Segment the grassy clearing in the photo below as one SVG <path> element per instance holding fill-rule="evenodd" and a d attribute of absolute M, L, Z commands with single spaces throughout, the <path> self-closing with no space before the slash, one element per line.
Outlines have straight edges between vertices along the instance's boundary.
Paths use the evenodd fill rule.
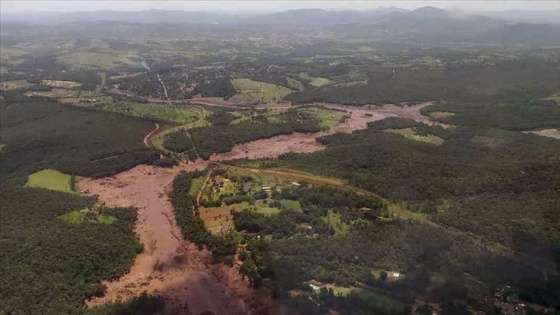
<path fill-rule="evenodd" d="M 427 143 L 435 145 L 442 145 L 444 141 L 443 139 L 433 135 L 429 135 L 423 136 L 419 135 L 411 128 L 406 128 L 402 129 L 387 129 L 383 131 L 386 132 L 396 134 L 403 136 L 408 139 L 411 140 Z"/>
<path fill-rule="evenodd" d="M 246 78 L 238 78 L 231 81 L 238 94 L 232 98 L 232 101 L 238 101 L 241 103 L 257 104 L 258 103 L 266 103 L 281 102 L 285 96 L 293 92 L 291 89 L 281 86 L 264 82 L 256 81 Z"/>
<path fill-rule="evenodd" d="M 110 215 L 102 214 L 97 214 L 93 212 L 86 210 L 77 210 L 64 214 L 58 217 L 60 219 L 70 224 L 81 224 L 87 222 L 106 224 L 111 224 L 119 220 L 115 217 Z"/>
<path fill-rule="evenodd" d="M 322 87 L 334 84 L 337 82 L 327 78 L 317 77 L 310 76 L 309 74 L 304 72 L 305 73 L 300 73 L 298 76 L 302 79 L 308 81 L 310 85 L 317 87 Z"/>
<path fill-rule="evenodd" d="M 124 54 L 118 54 L 94 52 L 76 52 L 58 57 L 58 62 L 67 65 L 73 70 L 102 69 L 107 69 L 114 68 L 118 66 L 129 65 L 134 63 Z"/>
<path fill-rule="evenodd" d="M 556 93 L 554 94 L 549 97 L 542 99 L 545 100 L 551 100 L 556 101 L 560 106 L 560 93 Z"/>
<path fill-rule="evenodd" d="M 0 49 L 0 60 L 7 61 L 14 59 L 18 59 L 27 54 L 29 52 L 25 49 L 21 48 L 9 47 L 1 46 Z"/>
<path fill-rule="evenodd" d="M 540 136 L 552 138 L 560 140 L 560 129 L 541 129 L 543 130 L 531 131 L 527 131 L 523 132 L 529 134 L 535 134 Z"/>
<path fill-rule="evenodd" d="M 447 117 L 450 117 L 455 115 L 456 114 L 452 112 L 448 112 L 436 111 L 435 112 L 431 112 L 429 115 L 430 117 L 435 119 L 439 119 Z"/>
<path fill-rule="evenodd" d="M 323 220 L 330 228 L 334 230 L 335 234 L 335 235 L 339 235 L 346 234 L 348 231 L 350 226 L 342 221 L 339 214 L 332 211 L 333 210 L 328 210 L 327 215 L 327 216 L 323 218 Z"/>
<path fill-rule="evenodd" d="M 73 193 L 71 185 L 71 176 L 52 169 L 47 169 L 34 173 L 28 176 L 28 180 L 25 186 L 28 187 L 37 187 L 64 192 Z"/>
<path fill-rule="evenodd" d="M 95 91 L 96 93 L 100 93 L 106 85 L 107 83 L 107 76 L 106 72 L 100 72 L 99 75 L 101 82 L 100 84 L 96 86 Z"/>
<path fill-rule="evenodd" d="M 78 101 L 81 98 L 88 98 L 92 96 L 92 91 L 82 91 L 70 90 L 58 88 L 55 88 L 50 91 L 30 91 L 25 93 L 25 96 L 32 97 L 43 97 L 52 98 L 56 99 L 61 102 L 68 103 L 68 100 Z"/>
<path fill-rule="evenodd" d="M 257 200 L 255 203 L 254 207 L 256 207 L 256 209 L 257 213 L 261 213 L 268 216 L 270 215 L 274 215 L 278 214 L 281 210 L 279 208 L 273 207 L 268 206 L 268 203 L 264 203 L 266 202 L 263 200 Z"/>
<path fill-rule="evenodd" d="M 301 82 L 295 79 L 290 77 L 286 77 L 287 83 L 289 87 L 295 90 L 301 91 L 305 89 L 304 84 Z"/>
<path fill-rule="evenodd" d="M 427 214 L 423 213 L 412 212 L 405 209 L 397 205 L 393 204 L 389 204 L 388 207 L 388 211 L 392 214 L 400 218 L 408 219 L 421 222 L 427 223 L 431 223 L 432 222 L 428 220 Z"/>
<path fill-rule="evenodd" d="M 299 202 L 300 201 L 295 200 L 282 199 L 280 202 L 284 208 L 288 209 L 289 210 L 301 212 L 302 210 L 301 206 Z"/>
<path fill-rule="evenodd" d="M 193 181 L 191 187 L 189 191 L 189 195 L 193 197 L 196 197 L 202 187 L 203 184 L 205 180 L 205 177 L 200 177 L 193 179 Z"/>
<path fill-rule="evenodd" d="M 205 118 L 212 112 L 198 106 L 190 106 L 187 108 L 196 115 L 196 119 L 183 125 L 170 127 L 171 128 L 165 128 L 153 135 L 149 140 L 153 148 L 167 155 L 176 155 L 171 151 L 166 149 L 163 145 L 165 136 L 169 134 L 177 131 L 181 129 L 185 129 L 186 130 L 197 127 L 203 127 L 209 125 Z"/>
<path fill-rule="evenodd" d="M 361 85 L 367 85 L 367 80 L 361 80 L 357 81 L 352 81 L 344 83 L 339 83 L 333 86 L 340 87 L 338 86 L 343 86 L 347 87 Z"/>
<path fill-rule="evenodd" d="M 112 103 L 97 105 L 96 108 L 103 110 L 122 114 L 130 116 L 146 118 L 150 119 L 163 120 L 176 123 L 185 124 L 196 121 L 199 115 L 193 110 L 185 106 L 164 104 L 144 103 L 131 102 L 125 101 L 127 102 Z"/>
<path fill-rule="evenodd" d="M 0 83 L 0 91 L 9 91 L 18 89 L 22 89 L 34 86 L 34 84 L 29 83 L 25 80 L 13 80 L 11 81 L 5 81 Z"/>
<path fill-rule="evenodd" d="M 304 108 L 297 110 L 303 112 L 301 113 L 306 113 L 313 116 L 319 120 L 319 127 L 327 129 L 336 126 L 340 121 L 344 115 L 344 112 L 337 111 L 316 107 L 311 107 L 309 108 Z"/>
<path fill-rule="evenodd" d="M 353 291 L 361 298 L 363 302 L 370 305 L 374 305 L 380 307 L 384 309 L 388 312 L 401 312 L 405 310 L 408 306 L 405 304 L 397 300 L 373 291 L 363 288 L 355 288 Z"/>
<path fill-rule="evenodd" d="M 69 89 L 82 86 L 84 84 L 77 82 L 73 81 L 53 80 L 42 80 L 40 85 L 43 85 L 56 88 L 62 88 Z"/>

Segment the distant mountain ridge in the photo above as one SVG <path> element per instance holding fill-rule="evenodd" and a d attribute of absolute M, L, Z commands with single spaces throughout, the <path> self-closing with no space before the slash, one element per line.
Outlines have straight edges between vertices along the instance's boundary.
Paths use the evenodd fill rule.
<path fill-rule="evenodd" d="M 44 31 L 54 32 L 63 36 L 79 36 L 79 32 L 91 32 L 93 27 L 98 29 L 97 35 L 105 37 L 118 36 L 145 37 L 154 36 L 173 37 L 196 36 L 232 36 L 278 34 L 290 34 L 294 32 L 325 30 L 341 37 L 437 43 L 438 42 L 461 42 L 560 46 L 560 27 L 555 25 L 512 22 L 508 20 L 473 14 L 467 14 L 444 10 L 434 7 L 423 7 L 413 10 L 405 10 L 393 7 L 381 7 L 370 11 L 331 11 L 320 9 L 292 10 L 267 14 L 239 15 L 220 13 L 157 10 L 133 12 L 111 11 L 60 13 L 47 13 L 25 23 L 32 25 L 44 25 Z M 7 19 L 2 15 L 2 24 L 8 24 L 16 20 L 15 16 Z"/>

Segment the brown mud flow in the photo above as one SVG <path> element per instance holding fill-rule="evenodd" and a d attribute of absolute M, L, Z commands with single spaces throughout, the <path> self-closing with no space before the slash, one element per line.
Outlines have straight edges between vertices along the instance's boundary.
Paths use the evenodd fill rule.
<path fill-rule="evenodd" d="M 184 240 L 176 222 L 172 206 L 167 196 L 174 178 L 181 170 L 190 171 L 201 170 L 207 167 L 209 162 L 205 161 L 198 161 L 170 169 L 158 168 L 153 166 L 141 165 L 112 177 L 97 179 L 83 179 L 78 182 L 79 189 L 98 196 L 100 202 L 112 207 L 125 207 L 132 206 L 138 208 L 138 218 L 135 231 L 144 247 L 143 252 L 137 256 L 129 272 L 117 280 L 103 282 L 108 287 L 105 296 L 87 301 L 89 307 L 97 306 L 113 301 L 125 301 L 145 293 L 164 296 L 166 302 L 164 314 L 198 314 L 204 312 L 212 312 L 216 314 L 248 314 L 259 308 L 258 313 L 268 313 L 273 305 L 270 296 L 249 288 L 247 282 L 242 280 L 236 267 L 228 267 L 222 264 L 212 265 L 212 256 L 209 251 L 197 249 L 194 245 Z M 322 104 L 329 108 L 346 111 L 349 118 L 344 122 L 324 132 L 305 134 L 298 133 L 259 140 L 237 145 L 229 153 L 213 155 L 210 161 L 221 161 L 244 158 L 252 159 L 277 156 L 284 153 L 292 152 L 307 153 L 320 150 L 325 147 L 317 142 L 315 138 L 339 132 L 349 132 L 366 128 L 368 122 L 390 117 L 403 117 L 424 121 L 419 111 L 430 103 L 402 108 L 393 107 L 377 108 L 344 106 L 331 104 Z"/>

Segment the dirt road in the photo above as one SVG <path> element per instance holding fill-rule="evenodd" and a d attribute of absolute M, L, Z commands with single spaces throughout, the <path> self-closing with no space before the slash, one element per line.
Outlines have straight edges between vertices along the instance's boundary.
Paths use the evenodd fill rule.
<path fill-rule="evenodd" d="M 151 148 L 149 141 L 150 136 L 155 133 L 155 132 L 159 130 L 160 127 L 158 123 L 154 123 L 155 127 L 151 132 L 144 137 L 143 141 L 146 147 Z"/>

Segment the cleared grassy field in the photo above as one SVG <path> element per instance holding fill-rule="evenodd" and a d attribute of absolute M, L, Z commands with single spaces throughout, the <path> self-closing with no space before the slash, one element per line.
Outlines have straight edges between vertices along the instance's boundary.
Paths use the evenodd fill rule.
<path fill-rule="evenodd" d="M 129 65 L 134 63 L 125 55 L 95 52 L 76 52 L 58 57 L 58 62 L 62 64 L 68 65 L 72 70 L 100 69 L 98 70 L 113 68 L 124 65 Z"/>
<path fill-rule="evenodd" d="M 387 296 L 364 288 L 354 288 L 354 292 L 361 298 L 363 302 L 370 305 L 374 305 L 380 307 L 384 309 L 388 312 L 403 312 L 409 306 L 397 300 Z"/>
<path fill-rule="evenodd" d="M 437 112 L 431 112 L 429 115 L 431 118 L 438 119 L 446 117 L 450 117 L 455 115 L 455 113 L 449 112 L 435 111 Z"/>
<path fill-rule="evenodd" d="M 286 77 L 287 82 L 290 88 L 291 88 L 295 90 L 301 91 L 305 89 L 303 83 L 295 79 L 290 77 Z"/>
<path fill-rule="evenodd" d="M 343 112 L 331 110 L 323 108 L 315 107 L 311 107 L 307 108 L 302 108 L 297 110 L 305 114 L 308 114 L 313 116 L 319 120 L 319 127 L 327 129 L 336 126 L 340 121 L 344 115 Z"/>
<path fill-rule="evenodd" d="M 0 60 L 4 61 L 8 61 L 12 59 L 16 59 L 20 58 L 28 53 L 29 52 L 25 49 L 21 48 L 9 47 L 1 46 L 0 49 Z"/>
<path fill-rule="evenodd" d="M 317 77 L 310 76 L 309 74 L 304 72 L 299 74 L 299 78 L 309 81 L 309 84 L 316 87 L 322 87 L 334 84 L 336 82 L 332 80 L 327 78 Z"/>
<path fill-rule="evenodd" d="M 295 200 L 282 199 L 280 202 L 284 208 L 288 209 L 289 210 L 301 212 L 302 210 L 301 206 L 299 202 L 300 201 Z"/>
<path fill-rule="evenodd" d="M 556 93 L 556 94 L 549 96 L 551 97 L 544 98 L 544 100 L 552 100 L 556 101 L 560 106 L 560 93 Z"/>
<path fill-rule="evenodd" d="M 70 224 L 79 224 L 87 222 L 106 224 L 112 224 L 118 220 L 116 217 L 104 214 L 98 214 L 85 210 L 77 210 L 70 212 L 60 216 L 58 218 Z"/>
<path fill-rule="evenodd" d="M 346 234 L 348 231 L 350 227 L 349 225 L 344 223 L 341 219 L 339 214 L 336 213 L 331 210 L 328 210 L 327 215 L 327 216 L 323 218 L 323 220 L 329 227 L 333 229 L 336 235 Z"/>
<path fill-rule="evenodd" d="M 202 187 L 203 184 L 205 180 L 205 177 L 194 178 L 191 187 L 189 191 L 189 195 L 193 197 L 196 197 Z"/>
<path fill-rule="evenodd" d="M 265 204 L 264 200 L 257 200 L 254 207 L 256 207 L 257 213 L 261 213 L 268 216 L 278 214 L 281 210 L 275 207 L 270 207 L 267 203 Z"/>
<path fill-rule="evenodd" d="M 560 129 L 542 129 L 544 130 L 531 131 L 527 131 L 523 133 L 529 133 L 534 134 L 545 137 L 548 137 L 560 140 Z"/>
<path fill-rule="evenodd" d="M 42 80 L 40 84 L 44 85 L 57 88 L 64 88 L 68 89 L 81 86 L 84 84 L 77 82 L 73 81 L 53 80 Z"/>
<path fill-rule="evenodd" d="M 383 131 L 386 132 L 396 134 L 403 136 L 408 139 L 412 140 L 431 144 L 436 145 L 442 145 L 444 141 L 444 140 L 438 137 L 433 135 L 429 135 L 423 136 L 416 134 L 416 132 L 411 128 L 407 128 L 403 129 L 387 129 Z"/>
<path fill-rule="evenodd" d="M 186 124 L 198 120 L 198 114 L 194 111 L 185 106 L 164 104 L 148 103 L 124 102 L 120 102 L 118 103 L 103 104 L 96 107 L 99 109 L 122 114 L 130 116 L 162 120 L 183 124 Z"/>
<path fill-rule="evenodd" d="M 25 80 L 14 80 L 10 81 L 5 81 L 0 83 L 0 91 L 9 91 L 18 89 L 27 88 L 35 85 L 30 83 L 29 83 Z"/>
<path fill-rule="evenodd" d="M 31 97 L 35 96 L 40 97 L 54 98 L 64 103 L 71 103 L 79 100 L 80 97 L 91 97 L 92 95 L 91 91 L 82 91 L 70 90 L 58 88 L 55 88 L 49 91 L 29 91 L 25 93 L 25 95 Z"/>
<path fill-rule="evenodd" d="M 281 102 L 285 96 L 293 92 L 291 89 L 281 86 L 269 83 L 251 80 L 247 78 L 238 78 L 231 81 L 238 94 L 232 98 L 232 101 L 236 101 L 242 103 L 266 103 Z"/>
<path fill-rule="evenodd" d="M 28 187 L 36 187 L 59 191 L 71 193 L 75 193 L 71 188 L 71 176 L 52 169 L 46 169 L 41 171 L 34 173 L 28 176 L 28 180 L 25 186 Z"/>
<path fill-rule="evenodd" d="M 99 74 L 101 82 L 97 87 L 96 85 L 95 92 L 97 93 L 101 92 L 101 91 L 105 85 L 106 87 L 107 81 L 107 76 L 106 72 L 100 72 Z"/>

